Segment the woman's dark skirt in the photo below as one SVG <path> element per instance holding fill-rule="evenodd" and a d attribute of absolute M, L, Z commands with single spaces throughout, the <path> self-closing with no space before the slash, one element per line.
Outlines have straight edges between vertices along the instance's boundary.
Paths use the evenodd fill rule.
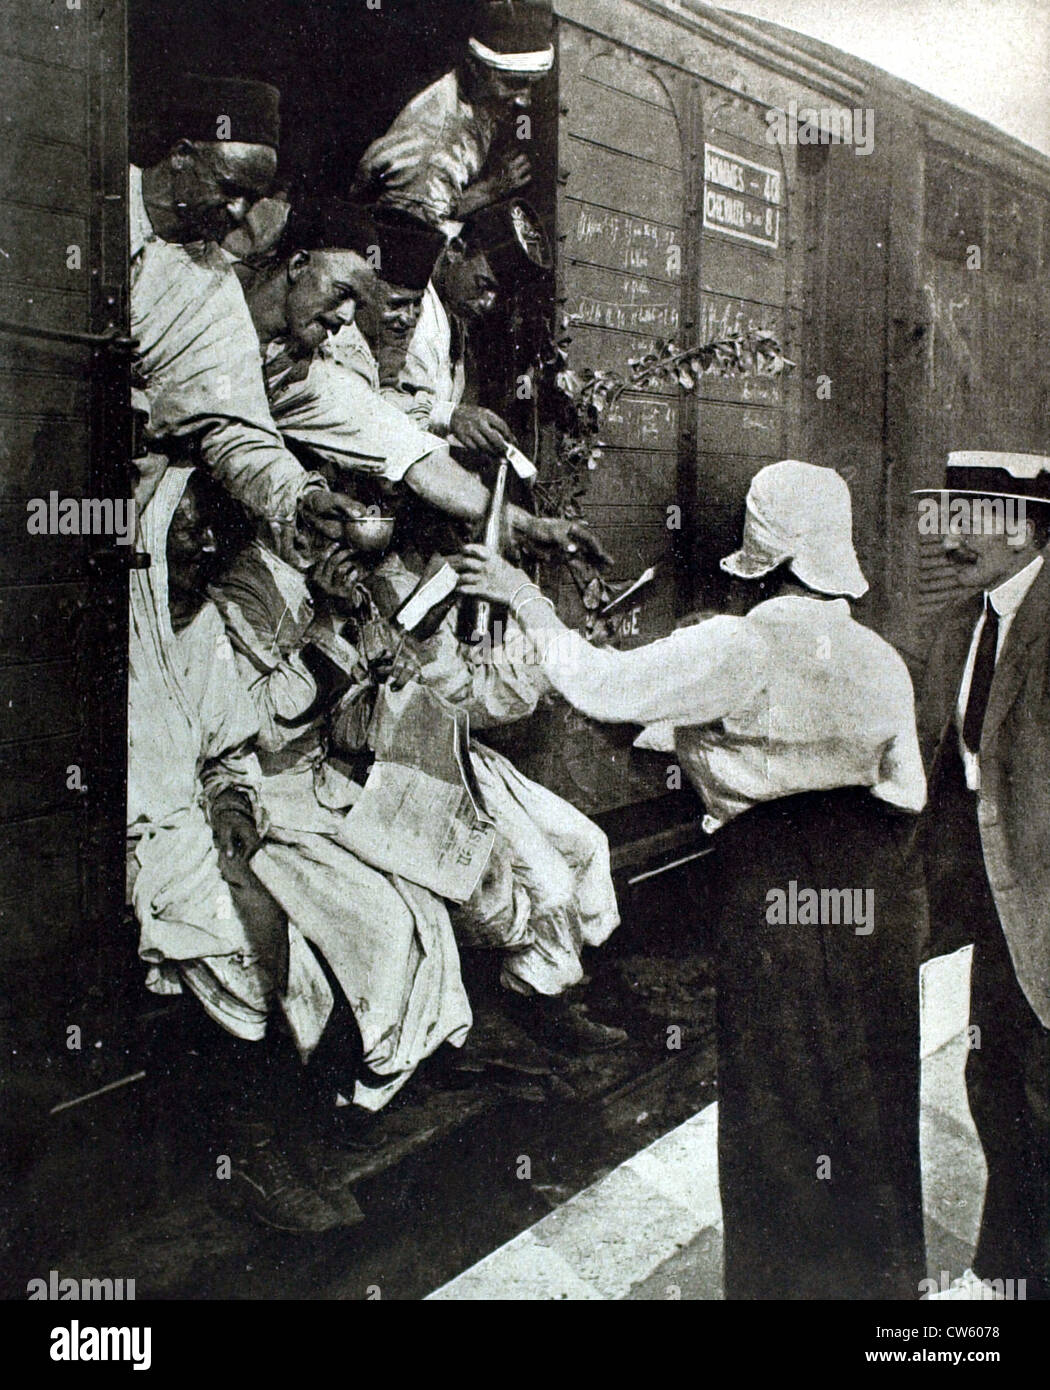
<path fill-rule="evenodd" d="M 789 797 L 755 807 L 718 832 L 715 943 L 719 1111 L 719 1161 L 725 1237 L 725 1296 L 730 1299 L 916 1299 L 925 1273 L 919 1147 L 919 922 L 899 846 L 899 816 L 860 788 Z M 803 890 L 860 890 L 860 910 L 873 905 L 872 921 L 846 923 L 843 898 L 825 898 L 820 922 L 774 920 L 781 905 L 791 912 L 791 882 L 795 883 L 796 918 L 805 918 Z"/>

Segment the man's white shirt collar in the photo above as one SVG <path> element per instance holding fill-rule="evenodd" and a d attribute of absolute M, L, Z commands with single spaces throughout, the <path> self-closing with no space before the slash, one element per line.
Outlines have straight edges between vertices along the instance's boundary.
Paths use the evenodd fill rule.
<path fill-rule="evenodd" d="M 987 597 L 1000 618 L 1014 616 L 1030 590 L 1044 563 L 1043 556 L 1039 555 L 1024 568 L 995 588 L 987 592 Z"/>

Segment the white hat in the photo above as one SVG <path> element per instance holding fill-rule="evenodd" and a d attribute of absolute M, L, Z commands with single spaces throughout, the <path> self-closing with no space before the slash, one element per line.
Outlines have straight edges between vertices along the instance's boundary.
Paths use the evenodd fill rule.
<path fill-rule="evenodd" d="M 747 497 L 743 542 L 741 548 L 721 561 L 721 569 L 743 579 L 757 579 L 789 560 L 792 573 L 810 589 L 823 593 L 860 598 L 869 590 L 853 547 L 851 498 L 847 483 L 835 470 L 795 460 L 785 460 L 762 468 L 752 480 Z"/>

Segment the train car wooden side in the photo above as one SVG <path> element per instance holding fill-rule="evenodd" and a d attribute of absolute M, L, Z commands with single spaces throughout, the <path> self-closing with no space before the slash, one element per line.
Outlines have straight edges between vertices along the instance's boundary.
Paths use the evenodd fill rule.
<path fill-rule="evenodd" d="M 718 28 L 701 32 L 653 6 L 558 2 L 557 305 L 570 318 L 571 366 L 622 370 L 658 338 L 687 345 L 760 328 L 774 332 L 790 357 L 800 359 L 809 208 L 795 148 L 769 141 L 766 111 L 791 99 L 845 100 L 856 85 L 833 77 L 828 64 L 804 76 L 801 64 L 788 75 L 769 64 L 759 44 L 750 55 L 728 51 Z M 746 483 L 758 468 L 798 447 L 804 372 L 781 377 L 705 378 L 696 391 L 627 392 L 604 427 L 607 448 L 583 507 L 617 557 L 612 579 L 626 584 L 653 565 L 658 576 L 620 616 L 619 642 L 628 647 L 666 634 L 689 608 L 717 603 L 726 595 L 716 563 L 736 542 Z M 595 815 L 635 808 L 638 839 L 677 783 L 673 760 L 635 751 L 628 730 L 603 728 L 561 707 L 533 766 L 563 794 Z M 580 594 L 565 575 L 559 582 L 559 605 L 569 621 L 581 624 L 585 616 Z"/>
<path fill-rule="evenodd" d="M 1050 159 L 983 122 L 849 55 L 770 23 L 749 20 L 746 27 L 764 40 L 789 44 L 812 61 L 837 64 L 857 84 L 874 123 L 873 154 L 858 160 L 847 146 L 817 147 L 812 153 L 822 170 L 813 192 L 824 205 L 823 231 L 810 272 L 803 437 L 815 461 L 831 463 L 850 477 L 849 453 L 859 446 L 862 466 L 850 480 L 855 490 L 869 477 L 875 489 L 858 495 L 857 519 L 861 552 L 873 582 L 871 621 L 908 652 L 921 658 L 926 628 L 958 592 L 958 577 L 942 553 L 939 536 L 922 534 L 911 489 L 939 485 L 947 452 L 956 449 L 1000 449 L 1045 452 L 1050 438 L 1050 365 L 1041 346 L 1050 290 Z M 856 393 L 837 391 L 818 409 L 811 386 L 815 368 L 841 384 L 853 375 L 871 383 L 874 397 L 864 406 Z"/>
<path fill-rule="evenodd" d="M 126 235 L 126 100 L 123 5 L 71 7 L 19 3 L 6 6 L 0 20 L 0 42 L 5 82 L 0 168 L 0 404 L 3 443 L 0 455 L 0 781 L 0 960 L 6 973 L 24 968 L 47 977 L 52 990 L 94 958 L 84 947 L 86 934 L 114 928 L 123 904 L 114 871 L 122 853 L 126 682 L 126 597 L 113 535 L 77 535 L 71 519 L 56 535 L 57 501 L 126 498 L 128 391 L 121 356 L 105 340 L 125 331 Z M 29 503 L 47 502 L 46 534 L 31 530 Z"/>

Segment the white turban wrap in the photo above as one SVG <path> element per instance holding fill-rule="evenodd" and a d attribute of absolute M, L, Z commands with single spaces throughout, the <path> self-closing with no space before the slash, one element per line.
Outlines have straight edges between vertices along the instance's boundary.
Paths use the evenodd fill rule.
<path fill-rule="evenodd" d="M 474 37 L 470 37 L 468 46 L 472 54 L 487 66 L 497 71 L 528 77 L 538 77 L 551 71 L 554 63 L 554 50 L 553 46 L 541 50 L 518 53 L 506 53 L 493 50 Z"/>

